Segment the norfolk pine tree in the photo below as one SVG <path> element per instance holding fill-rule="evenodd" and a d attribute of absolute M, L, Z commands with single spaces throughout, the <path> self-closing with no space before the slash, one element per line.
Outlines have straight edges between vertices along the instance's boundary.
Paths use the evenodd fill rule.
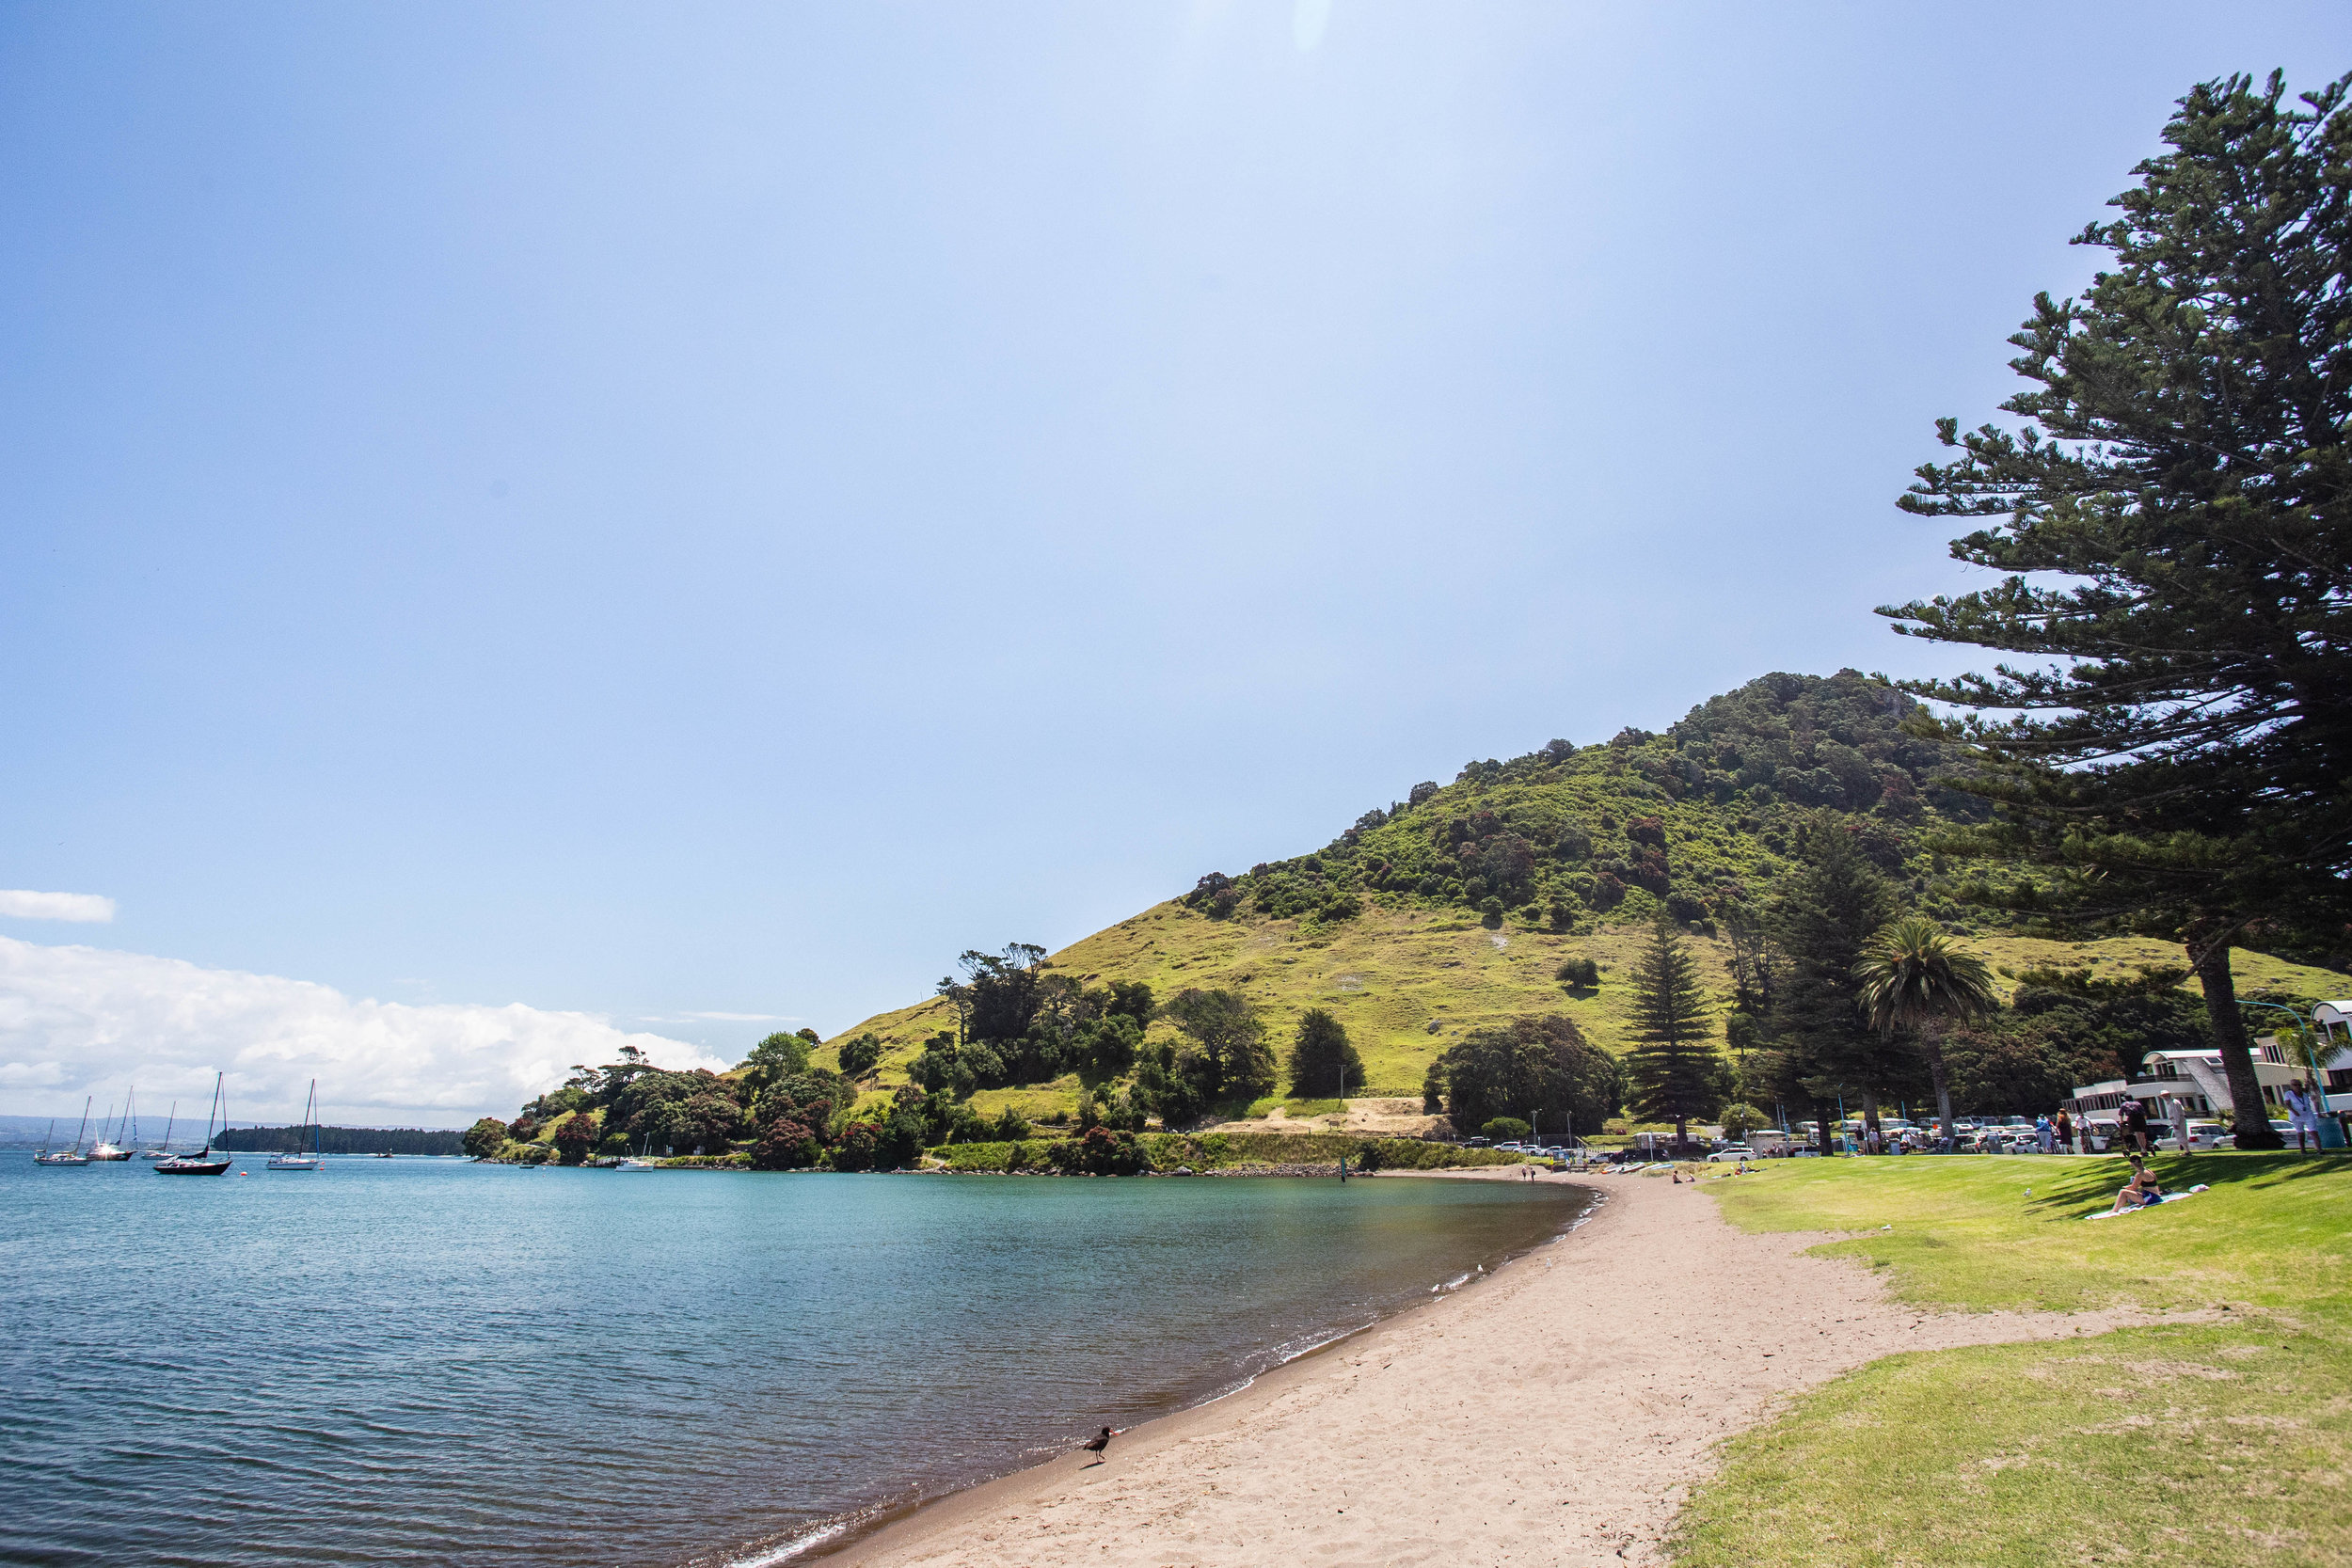
<path fill-rule="evenodd" d="M 1674 1121 L 1678 1144 L 1688 1143 L 1688 1122 L 1712 1114 L 1723 1103 L 1727 1087 L 1728 1068 L 1708 1041 L 1714 1027 L 1693 960 L 1676 924 L 1661 911 L 1656 922 L 1650 942 L 1636 961 L 1632 980 L 1632 1003 L 1627 1037 L 1635 1044 L 1624 1058 L 1631 1105 L 1644 1119 Z"/>
<path fill-rule="evenodd" d="M 1855 972 L 1869 941 L 1897 912 L 1897 899 L 1885 880 L 1857 849 L 1841 821 L 1823 813 L 1808 823 L 1796 863 L 1779 885 L 1768 918 L 1783 961 L 1770 1022 L 1775 1054 L 1775 1077 L 1783 1093 L 1815 1104 L 1822 1150 L 1829 1149 L 1828 1101 L 1850 1091 L 1875 1096 L 1879 1085 L 1895 1076 L 1890 1047 L 1873 1033 L 1865 1016 Z"/>
<path fill-rule="evenodd" d="M 2076 237 L 2113 255 L 2079 301 L 2038 296 L 2010 365 L 2036 387 L 2001 404 L 2023 428 L 1938 426 L 1956 461 L 1922 467 L 1901 507 L 1922 516 L 2003 519 L 1952 543 L 1953 557 L 2005 574 L 1997 587 L 1882 610 L 1903 634 L 2020 654 L 2043 661 L 1907 688 L 1935 701 L 2013 717 L 1962 725 L 1980 771 L 1961 784 L 2001 806 L 1994 825 L 1941 847 L 2038 865 L 2038 880 L 1980 895 L 2074 926 L 2133 930 L 2182 941 L 2200 977 L 2233 1099 L 2240 1148 L 2276 1148 L 2230 977 L 2231 946 L 2264 927 L 2342 948 L 2352 862 L 2352 457 L 2344 442 L 2352 413 L 2352 119 L 2345 78 L 2291 103 L 2276 72 L 2264 87 L 2239 75 L 2195 87 L 2163 132 L 2171 150 L 2137 166 L 2141 182 L 2113 200 L 2122 215 Z"/>

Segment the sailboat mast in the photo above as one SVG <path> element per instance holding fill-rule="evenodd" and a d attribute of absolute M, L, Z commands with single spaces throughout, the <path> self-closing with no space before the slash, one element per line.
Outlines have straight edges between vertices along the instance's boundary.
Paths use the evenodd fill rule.
<path fill-rule="evenodd" d="M 170 1103 L 170 1110 L 167 1119 L 167 1134 L 161 1148 L 168 1154 L 171 1134 L 176 1122 L 176 1099 Z"/>
<path fill-rule="evenodd" d="M 83 1136 L 86 1132 L 89 1108 L 94 1097 L 86 1097 L 86 1107 L 73 1148 L 78 1153 Z"/>

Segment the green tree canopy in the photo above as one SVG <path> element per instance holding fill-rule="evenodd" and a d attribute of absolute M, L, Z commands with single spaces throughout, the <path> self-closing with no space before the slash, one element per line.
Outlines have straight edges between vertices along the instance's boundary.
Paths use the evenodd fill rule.
<path fill-rule="evenodd" d="M 1592 1133 L 1617 1112 L 1623 1098 L 1623 1076 L 1617 1058 L 1586 1041 L 1573 1021 L 1557 1014 L 1515 1019 L 1506 1024 L 1474 1029 L 1433 1062 L 1424 1084 L 1424 1107 L 1433 1111 L 1441 1105 L 1454 1127 L 1465 1133 L 1481 1128 L 1497 1116 L 1517 1117 L 1543 1131 Z"/>
<path fill-rule="evenodd" d="M 1955 558 L 2004 574 L 1995 587 L 1884 609 L 1901 633 L 2031 657 L 1954 680 L 1910 683 L 1918 695 L 2011 717 L 1965 726 L 1981 770 L 1966 786 L 2001 805 L 1998 824 L 1953 847 L 2042 865 L 2042 879 L 1980 895 L 2076 922 L 2102 922 L 2181 940 L 2201 978 L 2246 1148 L 2273 1147 L 2229 972 L 2228 951 L 2262 923 L 2283 918 L 2341 946 L 2352 858 L 2352 292 L 2344 284 L 2352 236 L 2352 76 L 2291 103 L 2276 72 L 2263 87 L 2238 75 L 2196 86 L 2164 130 L 2169 151 L 2140 163 L 2112 221 L 2090 224 L 2075 241 L 2111 254 L 2081 299 L 2037 297 L 2011 367 L 2036 386 L 2001 404 L 2018 427 L 1939 425 L 1954 461 L 1924 466 L 1901 506 L 1922 516 L 2002 519 L 1952 543 Z"/>
<path fill-rule="evenodd" d="M 1187 989 L 1168 1003 L 1166 1013 L 1197 1045 L 1197 1056 L 1208 1070 L 1200 1077 L 1199 1091 L 1207 1099 L 1254 1097 L 1270 1089 L 1274 1083 L 1272 1053 L 1264 1042 L 1264 1028 L 1254 1006 L 1238 990 Z"/>
<path fill-rule="evenodd" d="M 1870 1027 L 1861 1003 L 1861 988 L 1854 973 L 1868 942 L 1897 912 L 1896 898 L 1883 877 L 1861 853 L 1842 821 L 1823 813 L 1806 825 L 1795 863 L 1777 887 L 1768 919 L 1780 959 L 1770 1025 L 1775 1058 L 1769 1076 L 1784 1097 L 1820 1107 L 1836 1096 L 1876 1093 L 1900 1075 L 1892 1050 Z"/>
<path fill-rule="evenodd" d="M 777 1080 L 804 1072 L 807 1069 L 811 1048 L 810 1042 L 799 1035 L 780 1032 L 771 1034 L 755 1046 L 739 1067 L 755 1095 Z"/>
<path fill-rule="evenodd" d="M 1301 1017 L 1285 1066 L 1295 1098 L 1343 1097 L 1343 1087 L 1353 1085 L 1360 1094 L 1365 1083 L 1363 1065 L 1343 1024 L 1327 1009 L 1310 1008 Z"/>

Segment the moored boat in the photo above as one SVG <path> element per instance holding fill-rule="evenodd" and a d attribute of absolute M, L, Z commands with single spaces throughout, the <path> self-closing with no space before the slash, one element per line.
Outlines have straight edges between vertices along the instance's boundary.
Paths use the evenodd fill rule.
<path fill-rule="evenodd" d="M 176 1099 L 172 1103 L 167 1120 L 167 1132 L 161 1145 L 142 1151 L 141 1157 L 152 1163 L 168 1158 L 171 1132 L 176 1120 Z"/>
<path fill-rule="evenodd" d="M 304 1125 L 311 1126 L 314 1135 L 314 1150 L 308 1154 L 297 1151 L 272 1155 L 267 1163 L 266 1168 L 273 1171 L 316 1171 L 323 1168 L 323 1132 L 317 1124 L 316 1106 L 316 1082 L 314 1078 L 311 1082 Z"/>
<path fill-rule="evenodd" d="M 81 1128 L 77 1132 L 74 1146 L 68 1150 L 53 1152 L 48 1147 L 49 1141 L 48 1134 L 44 1135 L 43 1148 L 35 1157 L 35 1164 L 54 1168 L 75 1168 L 86 1166 L 90 1163 L 88 1157 L 80 1152 L 81 1132 L 87 1129 L 88 1102 L 86 1099 L 86 1107 Z"/>
<path fill-rule="evenodd" d="M 211 1146 L 215 1119 L 220 1116 L 224 1075 L 217 1072 L 213 1114 L 209 1115 L 204 1148 L 197 1153 L 163 1159 L 153 1166 L 155 1173 L 167 1175 L 223 1175 L 230 1166 L 233 1157 L 226 1152 L 215 1152 Z"/>
<path fill-rule="evenodd" d="M 134 1157 L 130 1145 L 135 1144 L 135 1135 L 131 1131 L 134 1119 L 135 1089 L 126 1098 L 124 1113 L 120 1122 L 116 1125 L 111 1137 L 103 1136 L 90 1150 L 90 1159 L 103 1162 L 126 1162 Z"/>

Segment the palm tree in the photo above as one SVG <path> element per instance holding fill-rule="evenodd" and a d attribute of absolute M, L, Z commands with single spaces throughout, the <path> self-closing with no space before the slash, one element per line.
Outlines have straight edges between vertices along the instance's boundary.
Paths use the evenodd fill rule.
<path fill-rule="evenodd" d="M 1953 1136 L 1947 1076 L 1939 1034 L 1946 1022 L 1964 1022 L 1985 1016 L 1996 1008 L 2000 1000 L 1989 969 L 1982 959 L 1960 950 L 1953 938 L 1931 919 L 1910 914 L 1892 922 L 1870 940 L 1853 972 L 1873 1026 L 1890 1040 L 1899 1030 L 1915 1033 L 1932 1079 L 1942 1138 L 1947 1141 Z"/>

